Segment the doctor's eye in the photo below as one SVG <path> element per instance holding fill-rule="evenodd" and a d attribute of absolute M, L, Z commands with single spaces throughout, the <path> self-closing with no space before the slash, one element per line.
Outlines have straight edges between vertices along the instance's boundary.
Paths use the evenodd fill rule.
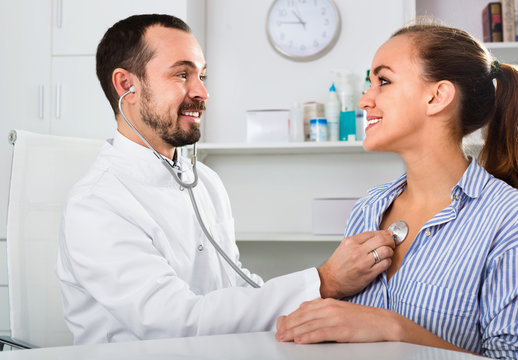
<path fill-rule="evenodd" d="M 201 75 L 200 78 L 201 81 L 204 82 L 206 81 L 208 76 L 206 75 Z"/>

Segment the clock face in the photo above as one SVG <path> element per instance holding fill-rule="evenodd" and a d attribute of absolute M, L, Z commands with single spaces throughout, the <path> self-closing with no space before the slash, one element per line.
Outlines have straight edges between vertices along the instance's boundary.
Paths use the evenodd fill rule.
<path fill-rule="evenodd" d="M 339 12 L 335 4 L 332 0 L 276 0 L 271 6 L 267 18 L 266 28 L 269 40 L 272 45 L 280 54 L 293 60 L 302 61 L 314 60 L 329 51 L 336 42 L 341 29 Z"/>

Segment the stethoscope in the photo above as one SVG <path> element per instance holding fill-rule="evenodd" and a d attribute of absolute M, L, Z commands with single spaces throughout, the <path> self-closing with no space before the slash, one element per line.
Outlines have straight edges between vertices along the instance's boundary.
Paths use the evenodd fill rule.
<path fill-rule="evenodd" d="M 118 108 L 124 120 L 161 162 L 173 177 L 180 187 L 180 189 L 187 189 L 196 217 L 204 234 L 220 255 L 232 268 L 235 272 L 254 288 L 259 288 L 260 286 L 242 271 L 230 258 L 214 239 L 205 225 L 200 213 L 194 194 L 193 189 L 198 184 L 198 176 L 196 167 L 197 159 L 197 154 L 196 143 L 193 145 L 192 170 L 194 177 L 193 181 L 189 183 L 182 181 L 177 173 L 181 173 L 181 171 L 177 165 L 173 165 L 164 157 L 155 150 L 126 117 L 122 109 L 122 101 L 125 96 L 131 93 L 135 93 L 135 89 L 132 85 L 128 91 L 121 95 L 118 101 Z"/>

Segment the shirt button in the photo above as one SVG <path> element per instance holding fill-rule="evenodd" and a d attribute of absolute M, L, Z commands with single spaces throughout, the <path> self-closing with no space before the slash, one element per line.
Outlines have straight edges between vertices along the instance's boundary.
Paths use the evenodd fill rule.
<path fill-rule="evenodd" d="M 454 200 L 458 201 L 457 200 L 459 199 L 458 195 L 454 195 Z"/>
<path fill-rule="evenodd" d="M 430 236 L 431 234 L 430 230 L 428 228 L 425 232 L 426 237 L 427 236 Z"/>

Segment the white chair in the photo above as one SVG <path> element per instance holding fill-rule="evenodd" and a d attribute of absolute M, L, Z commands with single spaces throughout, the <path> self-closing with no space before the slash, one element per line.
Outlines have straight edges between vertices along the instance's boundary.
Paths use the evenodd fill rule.
<path fill-rule="evenodd" d="M 83 175 L 94 160 L 103 142 L 102 140 L 85 139 L 38 134 L 14 129 L 9 135 L 10 142 L 14 145 L 10 184 L 7 223 L 7 245 L 11 338 L 3 337 L 0 342 L 9 346 L 22 348 L 59 346 L 72 344 L 72 336 L 64 321 L 60 290 L 55 271 L 58 239 L 63 206 L 68 192 L 73 184 Z"/>

